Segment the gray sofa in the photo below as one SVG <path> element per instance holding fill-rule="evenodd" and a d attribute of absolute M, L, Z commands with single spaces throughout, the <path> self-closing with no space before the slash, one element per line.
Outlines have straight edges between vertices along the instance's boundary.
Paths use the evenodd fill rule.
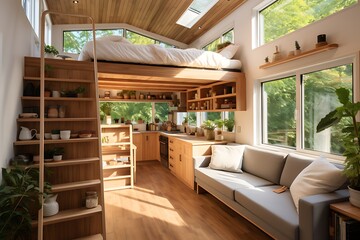
<path fill-rule="evenodd" d="M 329 239 L 329 204 L 335 202 L 339 202 L 347 200 L 348 196 L 348 190 L 343 187 L 331 193 L 308 196 L 299 200 L 299 214 L 294 204 L 289 190 L 280 194 L 274 193 L 273 190 L 283 186 L 289 187 L 297 175 L 314 160 L 304 156 L 293 154 L 286 154 L 279 152 L 266 151 L 252 146 L 246 146 L 244 151 L 242 167 L 243 173 L 239 173 L 216 170 L 209 168 L 210 156 L 194 157 L 195 171 L 195 180 L 197 184 L 198 194 L 205 190 L 214 196 L 275 239 L 291 240 L 292 239 L 311 240 Z"/>

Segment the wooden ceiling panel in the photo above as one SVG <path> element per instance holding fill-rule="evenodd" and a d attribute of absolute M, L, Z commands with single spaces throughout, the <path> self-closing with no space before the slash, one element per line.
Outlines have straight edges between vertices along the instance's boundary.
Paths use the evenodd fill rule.
<path fill-rule="evenodd" d="M 177 25 L 176 22 L 182 14 L 192 2 L 192 0 L 79 0 L 79 4 L 73 4 L 73 0 L 45 0 L 50 11 L 78 14 L 82 14 L 90 16 L 94 18 L 95 23 L 125 23 L 162 36 L 187 44 L 191 43 L 206 32 L 247 0 L 221 0 L 197 23 L 190 29 Z M 66 17 L 68 16 L 51 16 L 52 23 L 56 25 L 59 24 L 80 24 L 87 23 L 85 19 Z"/>

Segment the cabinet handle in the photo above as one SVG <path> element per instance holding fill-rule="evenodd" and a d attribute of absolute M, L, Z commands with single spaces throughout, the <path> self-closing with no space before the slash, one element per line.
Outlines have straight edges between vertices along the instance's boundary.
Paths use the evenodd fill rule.
<path fill-rule="evenodd" d="M 172 139 L 171 141 L 170 139 L 170 143 L 173 143 Z"/>
<path fill-rule="evenodd" d="M 170 155 L 170 159 L 173 159 L 172 155 L 171 157 Z"/>
<path fill-rule="evenodd" d="M 175 151 L 174 150 L 170 148 L 169 150 L 171 151 Z"/>
<path fill-rule="evenodd" d="M 170 163 L 170 167 L 173 167 L 172 163 L 171 165 Z"/>
<path fill-rule="evenodd" d="M 180 163 L 182 161 L 181 156 L 183 155 L 179 155 L 179 157 Z"/>

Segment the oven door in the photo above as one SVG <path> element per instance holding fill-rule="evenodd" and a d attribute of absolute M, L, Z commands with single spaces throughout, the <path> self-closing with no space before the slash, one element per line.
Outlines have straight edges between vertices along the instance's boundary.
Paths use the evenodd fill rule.
<path fill-rule="evenodd" d="M 160 152 L 160 156 L 162 165 L 167 168 L 169 167 L 168 160 L 168 138 L 164 136 L 160 136 L 159 138 Z"/>

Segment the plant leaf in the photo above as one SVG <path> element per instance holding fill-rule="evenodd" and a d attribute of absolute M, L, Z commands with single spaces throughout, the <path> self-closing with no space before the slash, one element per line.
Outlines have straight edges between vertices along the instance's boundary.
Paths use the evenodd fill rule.
<path fill-rule="evenodd" d="M 338 111 L 336 110 L 331 111 L 333 112 L 328 113 L 325 117 L 321 119 L 317 126 L 317 132 L 320 132 L 338 123 L 341 119 L 342 118 L 337 115 Z"/>
<path fill-rule="evenodd" d="M 336 93 L 341 104 L 342 103 L 344 105 L 350 102 L 350 96 L 349 98 L 350 94 L 350 93 L 348 89 L 342 88 L 338 88 L 337 90 L 336 88 Z"/>

